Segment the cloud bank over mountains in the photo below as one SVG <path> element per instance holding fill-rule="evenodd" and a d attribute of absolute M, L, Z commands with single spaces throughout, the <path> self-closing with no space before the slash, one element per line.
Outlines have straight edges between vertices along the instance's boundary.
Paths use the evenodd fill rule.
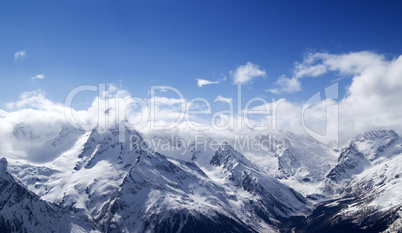
<path fill-rule="evenodd" d="M 131 96 L 126 90 L 119 89 L 112 85 L 108 85 L 104 89 L 94 86 L 100 94 L 93 101 L 91 106 L 85 110 L 75 110 L 66 103 L 57 103 L 52 101 L 41 91 L 24 92 L 18 101 L 7 104 L 6 109 L 0 111 L 0 135 L 4 140 L 0 144 L 0 150 L 12 157 L 31 160 L 26 152 L 44 146 L 47 142 L 42 140 L 40 134 L 57 134 L 64 125 L 71 125 L 87 130 L 96 127 L 106 128 L 125 120 L 144 135 L 151 134 L 158 128 L 164 134 L 175 133 L 183 136 L 199 133 L 223 138 L 235 135 L 255 134 L 272 130 L 283 130 L 302 134 L 306 134 L 305 126 L 324 136 L 333 127 L 338 127 L 340 143 L 354 135 L 368 130 L 381 128 L 393 129 L 399 133 L 402 133 L 402 91 L 402 56 L 394 59 L 388 59 L 383 55 L 365 51 L 338 55 L 326 53 L 315 53 L 307 54 L 302 62 L 296 63 L 292 78 L 301 83 L 304 78 L 317 78 L 321 75 L 331 73 L 352 78 L 345 97 L 323 100 L 319 99 L 303 102 L 290 102 L 283 98 L 274 102 L 262 101 L 256 106 L 245 108 L 244 103 L 240 112 L 232 108 L 237 105 L 233 100 L 219 95 L 215 100 L 226 104 L 227 108 L 219 112 L 208 111 L 207 102 L 161 96 L 163 92 L 146 100 Z M 243 84 L 249 82 L 254 78 L 267 75 L 265 71 L 250 62 L 231 73 L 235 83 Z M 13 134 L 34 139 L 24 145 L 18 144 Z M 282 83 L 284 89 L 294 90 L 293 84 L 287 84 L 286 77 L 280 77 L 277 83 Z M 32 135 L 19 135 L 18 129 L 30 125 Z M 330 114 L 337 115 L 337 122 L 327 122 Z M 268 126 L 261 131 L 255 130 L 257 126 Z M 328 106 L 337 106 L 336 111 Z M 255 114 L 259 111 L 264 114 Z"/>
<path fill-rule="evenodd" d="M 307 54 L 302 63 L 296 63 L 294 73 L 294 77 L 301 79 L 307 77 L 318 77 L 326 73 L 333 72 L 345 77 L 352 76 L 351 84 L 347 88 L 347 93 L 345 97 L 339 101 L 340 124 L 341 128 L 350 128 L 358 131 L 362 131 L 370 127 L 400 127 L 402 116 L 402 91 L 402 56 L 389 60 L 384 55 L 380 55 L 372 52 L 364 51 L 338 55 L 326 53 L 315 53 Z"/>

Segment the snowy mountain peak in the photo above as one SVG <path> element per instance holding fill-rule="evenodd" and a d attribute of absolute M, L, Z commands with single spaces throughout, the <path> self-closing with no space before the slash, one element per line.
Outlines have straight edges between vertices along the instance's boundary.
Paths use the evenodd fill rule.
<path fill-rule="evenodd" d="M 353 140 L 351 141 L 347 147 L 341 149 L 340 155 L 337 162 L 342 163 L 344 162 L 352 157 L 356 157 L 362 159 L 364 158 L 363 154 L 359 152 L 357 147 Z"/>
<path fill-rule="evenodd" d="M 297 159 L 293 154 L 289 148 L 287 148 L 279 153 L 278 156 L 278 170 L 279 172 L 278 177 L 279 179 L 284 178 L 288 178 L 291 176 L 295 175 L 295 174 L 297 170 L 301 165 L 299 161 Z"/>
<path fill-rule="evenodd" d="M 7 171 L 7 160 L 1 157 L 0 162 L 0 232 L 89 232 L 93 229 L 90 222 L 84 219 L 79 219 L 57 205 L 41 200 L 40 197 L 28 190 Z"/>
<path fill-rule="evenodd" d="M 399 135 L 395 131 L 391 130 L 372 130 L 374 131 L 369 131 L 363 134 L 358 135 L 355 139 L 352 140 L 356 146 L 354 147 L 359 151 L 370 161 L 376 160 L 379 156 L 386 148 L 390 147 L 392 143 L 399 139 Z"/>
<path fill-rule="evenodd" d="M 0 160 L 0 170 L 6 169 L 5 168 L 6 165 L 7 167 L 7 163 L 8 163 L 5 157 L 2 157 Z"/>
<path fill-rule="evenodd" d="M 120 129 L 116 127 L 106 131 L 101 131 L 96 128 L 91 131 L 81 153 L 77 157 L 81 159 L 76 165 L 75 170 L 79 170 L 83 165 L 87 168 L 92 166 L 99 161 L 104 160 L 111 160 L 115 159 L 117 163 L 122 163 L 127 165 L 134 164 L 139 154 L 148 149 L 148 146 L 143 142 L 143 138 L 137 131 L 124 127 Z"/>
<path fill-rule="evenodd" d="M 239 152 L 234 149 L 231 145 L 225 144 L 226 145 L 221 145 L 215 153 L 210 162 L 211 165 L 219 166 L 224 165 L 224 167 L 230 166 L 234 166 L 239 163 L 242 164 L 249 166 L 250 162 Z"/>
<path fill-rule="evenodd" d="M 98 129 L 76 134 L 74 129 L 63 127 L 55 131 L 61 143 L 67 139 L 75 138 L 74 145 L 65 151 L 63 147 L 54 146 L 62 150 L 61 155 L 51 163 L 39 165 L 31 164 L 22 164 L 12 159 L 0 159 L 0 182 L 8 177 L 9 181 L 3 183 L 16 183 L 12 176 L 18 178 L 28 191 L 35 200 L 64 211 L 60 214 L 70 222 L 75 220 L 68 217 L 72 215 L 86 220 L 86 230 L 92 224 L 101 232 L 164 232 L 167 228 L 174 232 L 195 232 L 195 227 L 211 232 L 221 232 L 228 228 L 230 232 L 272 232 L 283 227 L 282 222 L 296 215 L 305 215 L 311 213 L 312 202 L 319 204 L 324 198 L 328 200 L 335 195 L 354 194 L 355 186 L 360 186 L 364 192 L 374 186 L 387 190 L 392 185 L 392 190 L 398 190 L 399 178 L 402 173 L 398 165 L 400 160 L 388 165 L 386 160 L 376 165 L 379 159 L 370 162 L 371 150 L 378 154 L 378 158 L 397 159 L 402 152 L 402 142 L 394 131 L 372 131 L 358 136 L 338 153 L 321 144 L 298 135 L 273 138 L 276 150 L 261 153 L 261 161 L 270 161 L 277 170 L 271 174 L 269 167 L 253 160 L 252 151 L 237 151 L 233 146 L 226 144 L 211 148 L 189 143 L 170 153 L 179 153 L 184 149 L 188 150 L 187 160 L 180 159 L 185 156 L 168 154 L 169 150 L 152 151 L 140 133 L 127 127 L 115 127 L 106 130 Z M 319 186 L 322 180 L 336 189 L 323 194 L 314 186 Z M 306 196 L 317 193 L 315 201 L 309 202 Z M 352 187 L 347 186 L 351 182 L 356 185 Z M 53 134 L 50 141 L 55 141 Z"/>
<path fill-rule="evenodd" d="M 359 135 L 349 142 L 346 147 L 341 150 L 340 155 L 338 159 L 338 164 L 331 170 L 327 176 L 329 179 L 338 181 L 347 178 L 351 178 L 352 175 L 361 173 L 365 168 L 370 166 L 378 161 L 380 157 L 391 156 L 387 153 L 382 153 L 385 149 L 390 147 L 395 141 L 399 139 L 399 135 L 395 131 L 391 130 L 372 130 Z"/>
<path fill-rule="evenodd" d="M 274 218 L 279 216 L 283 217 L 293 215 L 291 214 L 307 211 L 308 205 L 305 199 L 300 194 L 271 177 L 255 168 L 252 163 L 248 160 L 239 152 L 229 145 L 223 145 L 216 151 L 214 156 L 211 160 L 210 164 L 214 166 L 219 171 L 220 177 L 229 181 L 236 187 L 242 192 L 246 191 L 250 195 L 257 199 L 259 201 L 250 200 L 250 204 L 258 216 L 269 222 L 269 216 Z"/>
<path fill-rule="evenodd" d="M 7 167 L 8 163 L 6 159 L 6 157 L 5 159 L 4 157 L 0 159 L 0 177 L 4 178 L 3 179 L 7 177 L 8 175 L 9 177 L 9 175 L 7 171 Z"/>
<path fill-rule="evenodd" d="M 399 135 L 393 130 L 372 130 L 358 135 L 355 139 L 355 141 L 359 141 L 359 142 L 371 140 L 371 141 L 380 140 L 393 140 L 399 138 Z"/>
<path fill-rule="evenodd" d="M 339 181 L 344 179 L 349 178 L 354 174 L 358 174 L 364 170 L 364 166 L 368 165 L 369 163 L 363 154 L 356 148 L 356 144 L 352 141 L 351 141 L 348 146 L 342 149 L 340 155 L 338 159 L 338 164 L 328 173 L 327 177 L 334 181 Z"/>

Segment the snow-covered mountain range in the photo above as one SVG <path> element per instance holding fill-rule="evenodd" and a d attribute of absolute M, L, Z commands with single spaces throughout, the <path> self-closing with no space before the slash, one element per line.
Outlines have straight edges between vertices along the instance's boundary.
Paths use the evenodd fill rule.
<path fill-rule="evenodd" d="M 40 145 L 25 153 L 35 153 L 42 159 L 35 162 L 17 159 L 2 152 L 0 164 L 0 232 L 193 232 L 401 232 L 402 198 L 402 139 L 393 130 L 375 130 L 358 135 L 341 148 L 331 148 L 309 137 L 286 132 L 269 132 L 254 137 L 263 145 L 268 140 L 275 145 L 269 150 L 259 150 L 251 148 L 237 148 L 231 140 L 212 146 L 214 139 L 209 137 L 203 144 L 195 143 L 182 144 L 164 140 L 165 146 L 154 147 L 148 143 L 149 139 L 158 140 L 158 136 L 143 135 L 128 127 L 117 127 L 106 130 L 94 129 L 88 132 L 65 124 L 52 134 L 36 130 L 32 125 L 17 124 L 10 138 L 21 143 L 21 149 Z M 44 160 L 47 155 L 52 159 Z"/>

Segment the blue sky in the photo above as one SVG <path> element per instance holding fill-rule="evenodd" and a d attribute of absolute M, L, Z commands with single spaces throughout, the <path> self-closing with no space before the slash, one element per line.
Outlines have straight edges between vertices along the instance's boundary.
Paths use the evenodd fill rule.
<path fill-rule="evenodd" d="M 302 102 L 339 78 L 339 72 L 330 72 L 316 78 L 304 78 L 300 80 L 301 90 L 290 93 L 282 92 L 275 94 L 266 90 L 277 88 L 276 82 L 281 75 L 292 77 L 295 62 L 302 62 L 305 54 L 321 52 L 333 54 L 367 51 L 382 55 L 391 60 L 402 54 L 401 1 L 377 1 L 65 1 L 1 1 L 0 9 L 0 84 L 3 88 L 0 94 L 0 108 L 4 109 L 6 103 L 16 101 L 21 93 L 40 89 L 46 93 L 47 98 L 62 103 L 70 91 L 77 86 L 86 84 L 113 83 L 130 92 L 132 96 L 147 98 L 151 85 L 168 85 L 179 89 L 187 99 L 202 97 L 213 100 L 218 95 L 235 99 L 237 87 L 233 83 L 233 72 L 250 62 L 267 73 L 262 77 L 257 77 L 243 86 L 244 99 L 259 96 L 269 100 L 283 97 L 293 102 Z M 345 94 L 345 89 L 351 82 L 351 76 L 344 76 L 339 83 L 341 97 Z M 76 104 L 76 108 L 85 108 L 92 102 L 84 93 Z M 198 87 L 196 79 L 205 79 L 222 83 Z M 44 78 L 35 80 L 31 78 L 43 74 Z M 15 55 L 23 50 L 25 54 Z"/>

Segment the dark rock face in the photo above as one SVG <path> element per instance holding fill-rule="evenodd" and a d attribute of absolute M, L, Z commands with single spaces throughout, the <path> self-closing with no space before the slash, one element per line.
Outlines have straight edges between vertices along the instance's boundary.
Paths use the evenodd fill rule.
<path fill-rule="evenodd" d="M 218 233 L 224 232 L 243 233 L 253 233 L 257 232 L 238 219 L 234 219 L 223 215 L 218 213 L 214 213 L 213 216 L 197 215 L 186 213 L 188 211 L 172 212 L 169 219 L 161 219 L 156 215 L 150 218 L 159 223 L 153 230 L 154 232 L 159 233 L 173 233 L 177 232 L 190 233 L 201 233 L 205 232 Z M 150 230 L 146 228 L 150 223 L 146 221 L 143 231 Z"/>
<path fill-rule="evenodd" d="M 318 206 L 315 209 L 308 217 L 293 217 L 284 222 L 283 229 L 293 229 L 294 232 L 305 233 L 318 233 L 323 232 L 336 233 L 340 232 L 349 233 L 359 232 L 364 233 L 369 232 L 375 233 L 385 231 L 399 216 L 398 211 L 401 211 L 401 206 L 397 206 L 386 211 L 381 211 L 379 212 L 374 209 L 367 208 L 366 210 L 360 211 L 351 216 L 346 217 L 339 214 L 349 205 L 359 203 L 359 198 L 355 198 L 351 200 L 337 200 L 329 201 Z M 334 206 L 328 205 L 335 201 L 338 203 Z M 400 232 L 402 229 L 400 229 L 396 232 Z M 284 230 L 280 232 L 289 232 Z"/>
<path fill-rule="evenodd" d="M 284 178 L 286 179 L 295 174 L 295 170 L 299 167 L 300 167 L 300 163 L 297 160 L 295 156 L 294 156 L 289 148 L 287 148 L 283 151 L 282 151 L 278 157 L 278 170 L 280 171 L 281 175 L 281 176 L 277 178 Z"/>
<path fill-rule="evenodd" d="M 351 175 L 359 173 L 364 170 L 364 165 L 367 165 L 368 163 L 367 159 L 365 158 L 363 154 L 356 149 L 356 146 L 352 141 L 347 148 L 342 149 L 341 153 L 338 159 L 338 164 L 331 170 L 327 176 L 330 179 L 335 181 L 339 181 L 343 179 L 350 178 Z"/>

